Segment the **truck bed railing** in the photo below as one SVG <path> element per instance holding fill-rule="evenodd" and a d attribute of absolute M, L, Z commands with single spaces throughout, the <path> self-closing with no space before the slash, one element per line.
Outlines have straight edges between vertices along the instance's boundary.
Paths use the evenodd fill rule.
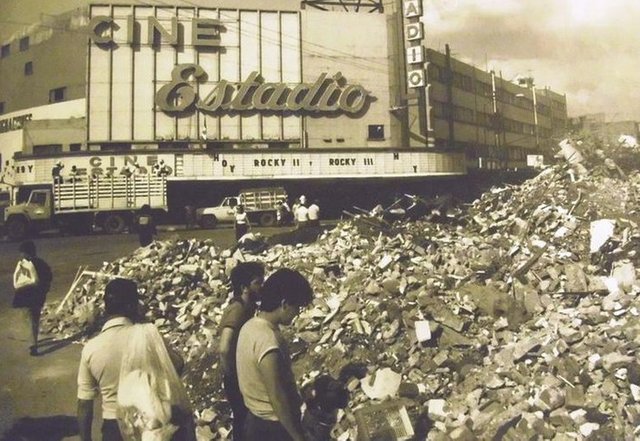
<path fill-rule="evenodd" d="M 76 180 L 69 182 L 53 184 L 54 206 L 54 212 L 87 211 L 128 210 L 139 209 L 142 205 L 147 204 L 154 208 L 161 208 L 166 209 L 167 205 L 166 194 L 166 178 L 148 175 L 127 177 L 120 176 L 89 178 L 85 180 Z"/>
<path fill-rule="evenodd" d="M 282 191 L 263 189 L 258 189 L 253 191 L 242 193 L 240 199 L 245 208 L 250 211 L 259 210 L 269 210 L 275 208 L 275 203 L 279 201 L 285 201 L 287 197 L 286 193 Z"/>

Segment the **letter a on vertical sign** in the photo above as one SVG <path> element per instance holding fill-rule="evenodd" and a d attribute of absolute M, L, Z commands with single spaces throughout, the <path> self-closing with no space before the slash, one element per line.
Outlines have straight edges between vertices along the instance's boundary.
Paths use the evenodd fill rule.
<path fill-rule="evenodd" d="M 408 71 L 407 77 L 408 87 L 412 88 L 425 87 L 425 77 L 423 68 L 418 70 Z"/>
<path fill-rule="evenodd" d="M 403 7 L 404 17 L 407 18 L 418 17 L 422 15 L 422 6 L 420 0 L 403 0 Z"/>

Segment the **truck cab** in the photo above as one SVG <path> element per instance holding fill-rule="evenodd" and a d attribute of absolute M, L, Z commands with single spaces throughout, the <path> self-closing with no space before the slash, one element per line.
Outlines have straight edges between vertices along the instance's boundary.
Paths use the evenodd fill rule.
<path fill-rule="evenodd" d="M 225 197 L 218 206 L 202 208 L 196 211 L 196 218 L 203 228 L 214 228 L 219 223 L 233 223 L 235 218 L 235 208 L 238 204 L 238 197 Z"/>
<path fill-rule="evenodd" d="M 42 230 L 52 225 L 52 216 L 53 208 L 51 191 L 47 189 L 33 189 L 26 202 L 6 207 L 4 215 L 5 225 L 8 236 L 12 239 L 19 239 L 25 236 L 32 229 Z"/>

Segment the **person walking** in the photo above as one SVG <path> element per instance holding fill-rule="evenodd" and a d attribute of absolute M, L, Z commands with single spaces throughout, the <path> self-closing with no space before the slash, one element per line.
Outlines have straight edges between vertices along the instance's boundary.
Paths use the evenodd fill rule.
<path fill-rule="evenodd" d="M 138 234 L 140 246 L 145 247 L 152 243 L 154 237 L 157 233 L 156 226 L 152 214 L 151 208 L 148 204 L 144 204 L 141 208 L 138 216 L 136 220 L 136 230 Z"/>
<path fill-rule="evenodd" d="M 302 309 L 313 301 L 313 292 L 309 283 L 303 275 L 291 269 L 279 269 L 266 280 L 261 290 L 259 312 L 243 326 L 239 333 L 236 356 L 239 386 L 245 404 L 249 410 L 244 426 L 244 441 L 306 441 L 302 426 L 300 409 L 302 401 L 297 388 L 291 367 L 291 357 L 288 351 L 287 343 L 280 331 L 280 326 L 289 326 Z"/>
<path fill-rule="evenodd" d="M 241 237 L 246 234 L 250 226 L 247 214 L 244 209 L 244 205 L 240 204 L 236 206 L 234 218 L 234 222 L 236 241 L 239 241 Z"/>
<path fill-rule="evenodd" d="M 106 321 L 98 335 L 89 340 L 82 350 L 77 379 L 77 397 L 78 401 L 77 412 L 80 441 L 91 441 L 94 400 L 100 395 L 102 403 L 102 441 L 123 441 L 117 421 L 117 394 L 121 369 L 121 364 L 133 324 L 139 317 L 138 306 L 139 296 L 136 283 L 127 279 L 117 278 L 110 281 L 105 287 L 104 302 Z M 184 364 L 180 355 L 166 347 L 172 362 L 177 371 L 181 371 Z"/>
<path fill-rule="evenodd" d="M 220 360 L 224 375 L 223 383 L 225 394 L 232 410 L 233 416 L 233 441 L 240 441 L 244 439 L 242 435 L 244 423 L 248 411 L 245 405 L 239 388 L 236 363 L 236 352 L 239 332 L 243 325 L 254 316 L 256 309 L 256 301 L 263 283 L 265 271 L 264 266 L 258 262 L 240 262 L 231 272 L 230 276 L 233 292 L 233 297 L 223 313 L 220 323 L 220 339 L 219 348 Z"/>
<path fill-rule="evenodd" d="M 320 211 L 319 204 L 318 206 L 319 202 L 317 199 L 314 199 L 312 204 L 308 207 L 308 225 L 311 226 L 316 227 L 320 226 L 319 219 Z"/>
<path fill-rule="evenodd" d="M 53 279 L 53 275 L 50 267 L 44 260 L 37 256 L 35 244 L 31 240 L 20 243 L 19 250 L 22 256 L 18 262 L 13 277 L 14 289 L 15 291 L 12 306 L 16 308 L 24 309 L 29 321 L 32 339 L 32 344 L 30 347 L 30 356 L 38 356 L 38 343 L 41 312 Z"/>

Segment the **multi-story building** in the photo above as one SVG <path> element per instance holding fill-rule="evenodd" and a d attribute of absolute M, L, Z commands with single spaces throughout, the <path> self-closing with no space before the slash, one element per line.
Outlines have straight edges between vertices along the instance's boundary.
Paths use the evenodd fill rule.
<path fill-rule="evenodd" d="M 430 88 L 429 94 L 435 142 L 436 147 L 445 147 L 464 150 L 470 167 L 489 168 L 513 168 L 526 166 L 526 155 L 534 155 L 565 133 L 567 122 L 566 97 L 546 88 L 541 90 L 535 87 L 531 78 L 526 78 L 518 84 L 504 80 L 500 74 L 485 71 L 455 59 L 444 53 L 429 49 L 427 53 Z"/>
<path fill-rule="evenodd" d="M 432 50 L 426 51 L 427 84 L 423 91 L 408 87 L 404 29 L 407 14 L 402 10 L 383 13 L 383 2 L 370 1 L 370 9 L 357 7 L 348 12 L 317 10 L 318 0 L 309 0 L 294 8 L 254 9 L 209 5 L 177 6 L 137 4 L 93 5 L 36 25 L 2 46 L 0 66 L 0 176 L 14 185 L 43 185 L 51 180 L 51 168 L 59 160 L 87 175 L 117 173 L 125 164 L 136 163 L 146 173 L 160 160 L 169 166 L 174 182 L 242 182 L 250 180 L 289 182 L 340 180 L 415 179 L 465 175 L 467 168 L 514 168 L 523 166 L 526 154 L 533 153 L 565 124 L 566 99 L 546 89 L 523 87 Z"/>

